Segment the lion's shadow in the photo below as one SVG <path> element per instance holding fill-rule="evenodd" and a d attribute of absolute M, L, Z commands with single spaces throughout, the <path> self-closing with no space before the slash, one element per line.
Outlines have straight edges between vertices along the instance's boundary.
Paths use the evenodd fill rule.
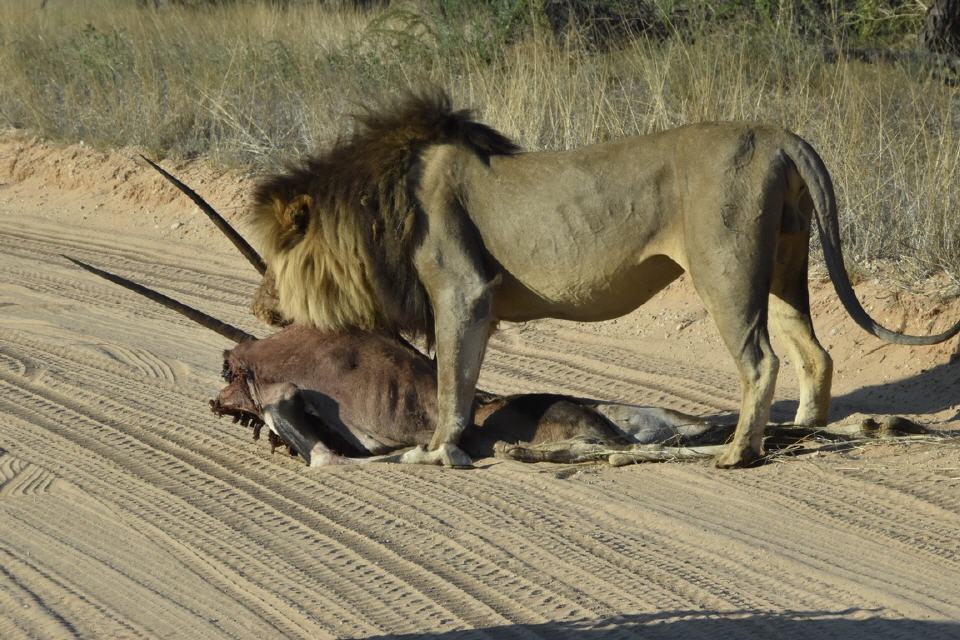
<path fill-rule="evenodd" d="M 442 640 L 471 640 L 478 638 L 540 637 L 561 640 L 622 640 L 626 638 L 640 638 L 647 640 L 686 638 L 723 638 L 727 640 L 755 640 L 761 638 L 843 638 L 849 640 L 899 640 L 903 638 L 923 638 L 927 640 L 960 638 L 960 622 L 883 618 L 880 611 L 849 609 L 841 611 L 791 611 L 779 613 L 745 610 L 720 612 L 712 611 L 668 611 L 656 613 L 623 615 L 600 619 L 494 626 L 479 629 L 430 633 L 393 634 L 374 636 L 368 640 L 423 640 L 427 638 Z"/>

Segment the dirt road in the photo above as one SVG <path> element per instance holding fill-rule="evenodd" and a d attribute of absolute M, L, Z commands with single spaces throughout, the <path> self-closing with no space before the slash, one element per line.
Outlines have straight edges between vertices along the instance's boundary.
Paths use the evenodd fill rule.
<path fill-rule="evenodd" d="M 960 638 L 960 446 L 886 445 L 785 461 L 746 471 L 717 471 L 708 463 L 654 464 L 622 468 L 534 465 L 488 460 L 472 471 L 382 465 L 309 471 L 226 420 L 216 421 L 205 404 L 220 386 L 220 355 L 227 341 L 68 264 L 63 252 L 155 287 L 254 333 L 265 333 L 246 310 L 256 275 L 186 204 L 169 194 L 159 205 L 115 190 L 105 178 L 72 187 L 50 175 L 7 169 L 0 192 L 0 637 L 487 638 Z M 682 285 L 658 297 L 646 311 L 615 323 L 587 327 L 556 322 L 503 327 L 483 368 L 482 386 L 493 391 L 550 391 L 660 405 L 709 416 L 735 411 L 740 394 L 727 357 L 690 292 Z M 838 360 L 836 419 L 854 420 L 864 412 L 914 414 L 937 428 L 959 428 L 960 376 L 950 358 L 957 342 L 929 352 L 883 347 L 858 334 L 822 286 L 817 289 L 817 327 Z M 790 365 L 784 364 L 775 413 L 787 418 L 796 398 Z M 94 176 L 116 158 L 83 155 L 73 166 Z M 123 182 L 154 180 L 133 168 Z"/>

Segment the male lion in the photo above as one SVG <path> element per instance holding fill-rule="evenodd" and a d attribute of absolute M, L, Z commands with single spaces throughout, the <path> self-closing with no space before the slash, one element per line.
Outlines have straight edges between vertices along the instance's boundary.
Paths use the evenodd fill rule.
<path fill-rule="evenodd" d="M 801 386 L 796 424 L 811 426 L 827 422 L 833 362 L 813 334 L 807 287 L 808 243 L 812 218 L 816 220 L 830 277 L 847 311 L 862 328 L 885 341 L 930 345 L 958 334 L 960 323 L 937 336 L 903 336 L 879 326 L 858 303 L 843 266 L 833 186 L 821 159 L 808 143 L 784 129 L 752 123 L 707 123 L 560 152 L 522 153 L 505 137 L 452 107 L 446 94 L 412 95 L 394 107 L 360 116 L 357 130 L 324 152 L 258 184 L 253 220 L 263 240 L 266 261 L 273 272 L 280 316 L 331 331 L 351 327 L 394 333 L 424 334 L 436 343 L 439 422 L 428 451 L 418 451 L 407 460 L 465 466 L 471 461 L 456 445 L 469 423 L 474 390 L 489 335 L 499 320 L 523 321 L 547 317 L 584 321 L 608 320 L 632 311 L 686 270 L 739 368 L 742 391 L 741 411 L 732 441 L 716 463 L 721 467 L 747 466 L 759 458 L 779 363 L 767 336 L 768 310 L 797 368 Z"/>

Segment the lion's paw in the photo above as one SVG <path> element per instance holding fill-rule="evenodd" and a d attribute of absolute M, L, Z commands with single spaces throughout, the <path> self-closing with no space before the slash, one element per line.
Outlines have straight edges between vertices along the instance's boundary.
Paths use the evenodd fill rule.
<path fill-rule="evenodd" d="M 444 444 L 438 449 L 442 454 L 442 462 L 444 466 L 455 468 L 470 468 L 474 465 L 471 457 L 458 447 L 451 444 Z"/>
<path fill-rule="evenodd" d="M 455 445 L 446 443 L 434 450 L 428 450 L 422 446 L 418 446 L 404 453 L 400 459 L 401 464 L 417 464 L 440 465 L 455 468 L 472 468 L 472 458 Z"/>
<path fill-rule="evenodd" d="M 736 448 L 731 444 L 716 460 L 715 465 L 717 468 L 724 469 L 743 468 L 755 466 L 761 462 L 762 454 L 749 447 L 743 448 Z"/>

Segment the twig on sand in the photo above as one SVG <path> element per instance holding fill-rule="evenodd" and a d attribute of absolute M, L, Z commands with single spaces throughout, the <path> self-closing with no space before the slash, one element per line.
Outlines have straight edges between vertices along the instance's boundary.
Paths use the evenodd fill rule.
<path fill-rule="evenodd" d="M 960 434 L 929 429 L 902 417 L 890 416 L 879 422 L 869 418 L 857 423 L 816 428 L 785 424 L 769 426 L 765 443 L 768 453 L 761 461 L 766 462 L 781 462 L 789 458 L 815 453 L 858 449 L 870 444 L 891 444 L 924 442 L 942 444 L 960 444 Z M 578 463 L 605 462 L 613 467 L 646 462 L 671 462 L 711 458 L 721 453 L 726 445 L 713 445 L 697 446 L 697 441 L 635 444 L 613 446 L 580 438 L 558 442 L 533 445 L 501 442 L 494 447 L 496 457 L 528 462 Z M 715 438 L 717 434 L 712 432 L 702 437 Z M 730 428 L 718 426 L 717 430 Z"/>

